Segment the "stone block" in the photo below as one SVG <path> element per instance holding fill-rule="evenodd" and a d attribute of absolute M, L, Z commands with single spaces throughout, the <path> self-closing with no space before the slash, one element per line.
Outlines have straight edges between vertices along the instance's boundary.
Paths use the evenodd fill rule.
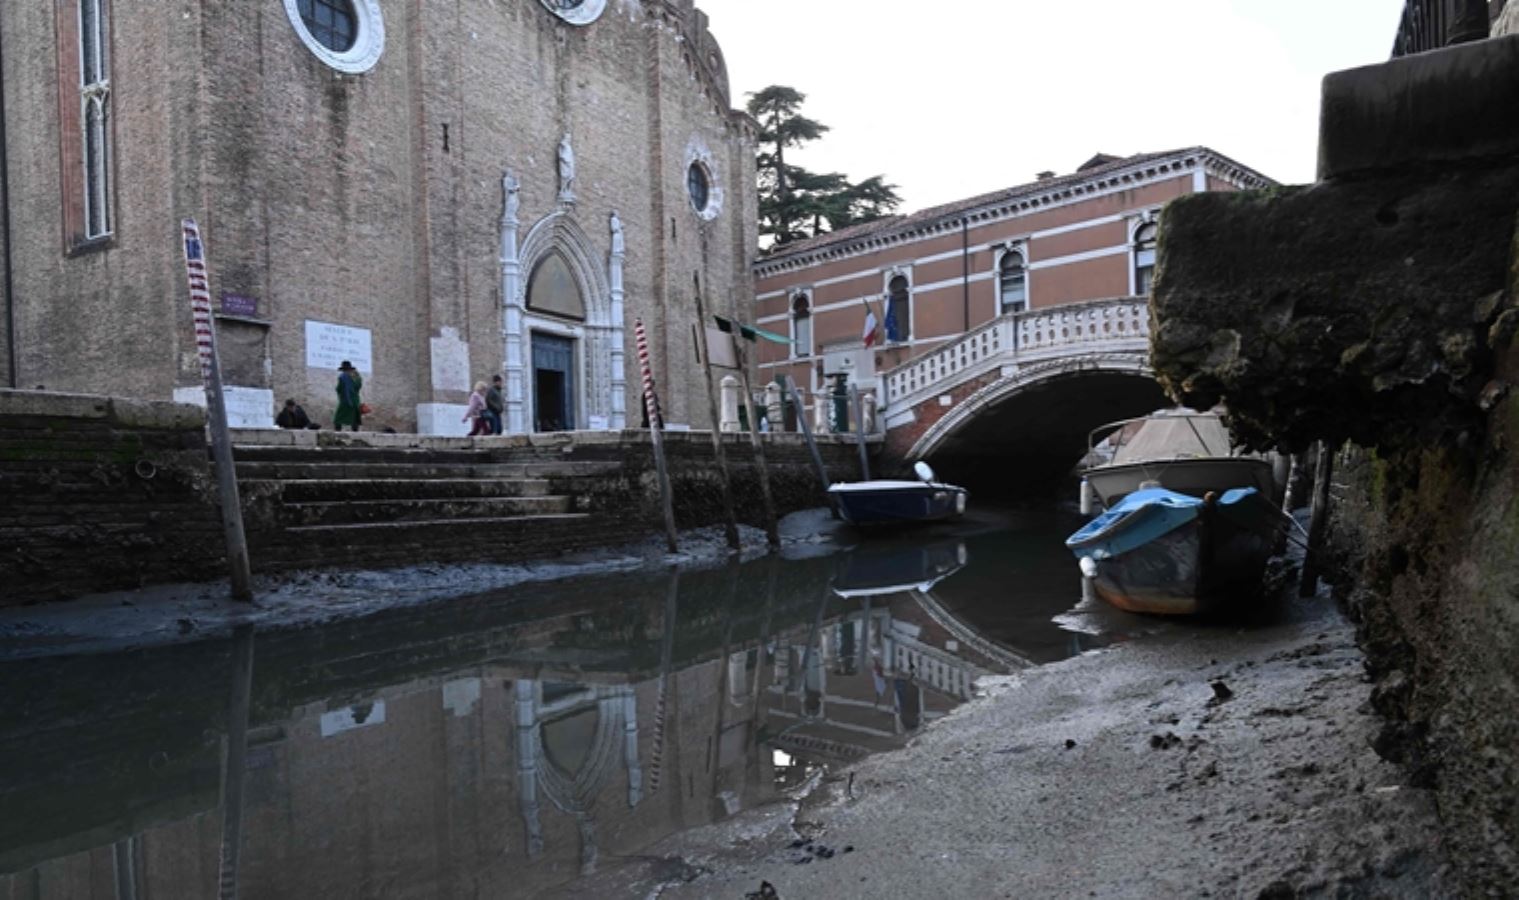
<path fill-rule="evenodd" d="M 110 399 L 103 396 L 40 391 L 0 390 L 0 416 L 23 416 L 56 417 L 84 419 L 105 419 L 109 417 L 111 408 Z"/>
<path fill-rule="evenodd" d="M 1395 59 L 1385 63 L 1328 74 L 1323 81 L 1317 178 L 1324 180 L 1372 170 L 1390 170 L 1420 164 L 1519 154 L 1519 117 L 1512 113 L 1519 105 L 1519 35 L 1468 43 Z"/>

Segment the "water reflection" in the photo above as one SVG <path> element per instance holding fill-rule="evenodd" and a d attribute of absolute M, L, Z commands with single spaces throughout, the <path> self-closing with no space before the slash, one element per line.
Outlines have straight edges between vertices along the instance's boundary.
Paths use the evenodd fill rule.
<path fill-rule="evenodd" d="M 0 709 L 0 897 L 52 898 L 226 896 L 514 896 L 550 890 L 628 859 L 661 837 L 773 800 L 817 767 L 894 747 L 968 697 L 976 677 L 1030 665 L 1026 650 L 983 633 L 973 604 L 957 603 L 956 585 L 975 569 L 976 543 L 950 539 L 922 545 L 874 546 L 836 557 L 786 562 L 770 559 L 719 570 L 587 579 L 530 587 L 305 631 L 259 634 L 255 666 L 252 637 L 109 656 L 32 661 L 1 667 L 7 688 Z"/>

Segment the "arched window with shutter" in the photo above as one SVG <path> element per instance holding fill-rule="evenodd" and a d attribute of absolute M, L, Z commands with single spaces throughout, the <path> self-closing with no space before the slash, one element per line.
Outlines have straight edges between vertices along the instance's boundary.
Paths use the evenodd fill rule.
<path fill-rule="evenodd" d="M 1152 222 L 1141 226 L 1134 232 L 1133 251 L 1133 286 L 1135 295 L 1144 296 L 1149 294 L 1152 282 L 1155 257 L 1157 225 Z"/>
<path fill-rule="evenodd" d="M 795 295 L 792 302 L 791 318 L 792 328 L 792 354 L 794 358 L 813 356 L 813 343 L 812 322 L 809 295 L 803 291 Z"/>
<path fill-rule="evenodd" d="M 1000 258 L 998 269 L 999 309 L 1001 314 L 1020 312 L 1027 309 L 1027 271 L 1022 251 L 1015 249 L 1008 249 Z"/>

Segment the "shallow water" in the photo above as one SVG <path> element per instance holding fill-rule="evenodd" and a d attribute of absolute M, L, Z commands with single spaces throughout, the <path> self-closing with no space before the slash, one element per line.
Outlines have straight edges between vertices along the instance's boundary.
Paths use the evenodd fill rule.
<path fill-rule="evenodd" d="M 813 770 L 897 746 L 971 696 L 974 679 L 1066 657 L 1154 626 L 1080 601 L 1080 577 L 1060 541 L 1080 522 L 1054 512 L 1014 514 L 988 529 L 866 541 L 846 552 L 800 560 L 765 559 L 719 569 L 588 578 L 528 586 L 311 629 L 245 633 L 236 638 L 126 653 L 23 661 L 0 667 L 0 898 L 213 897 L 221 880 L 244 897 L 517 897 L 562 887 L 676 832 L 776 800 Z M 240 823 L 237 859 L 222 863 L 228 823 Z M 233 779 L 222 777 L 229 747 L 245 753 Z"/>

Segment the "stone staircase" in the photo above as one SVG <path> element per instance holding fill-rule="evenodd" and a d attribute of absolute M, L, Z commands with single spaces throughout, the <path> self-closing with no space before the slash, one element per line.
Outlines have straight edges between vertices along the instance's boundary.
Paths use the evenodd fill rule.
<path fill-rule="evenodd" d="M 591 513 L 575 489 L 577 480 L 604 477 L 617 471 L 617 462 L 556 459 L 529 449 L 447 449 L 362 446 L 278 446 L 233 443 L 250 551 L 257 569 L 372 567 L 458 561 L 512 561 L 545 556 L 615 541 L 620 524 Z"/>

